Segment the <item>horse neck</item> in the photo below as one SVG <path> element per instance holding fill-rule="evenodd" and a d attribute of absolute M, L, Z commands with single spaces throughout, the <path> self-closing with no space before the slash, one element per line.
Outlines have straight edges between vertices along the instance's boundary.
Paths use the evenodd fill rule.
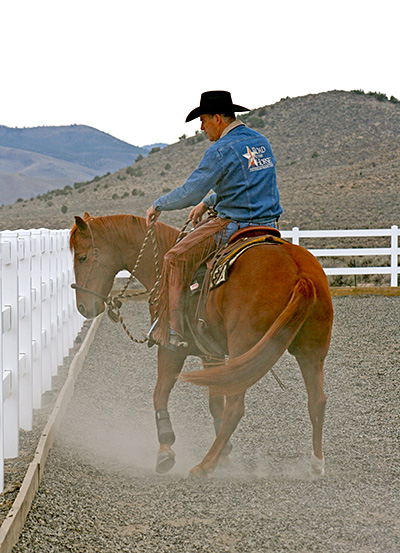
<path fill-rule="evenodd" d="M 131 272 L 134 268 L 148 230 L 145 219 L 141 217 L 127 216 L 130 219 L 120 226 L 124 229 L 122 235 L 118 239 L 118 244 L 123 262 L 123 268 Z M 157 279 L 157 273 L 155 261 L 155 255 L 152 237 L 150 236 L 139 264 L 135 272 L 135 276 L 148 290 L 152 289 Z M 161 272 L 164 255 L 175 243 L 179 232 L 175 229 L 162 223 L 156 223 L 154 227 L 154 233 L 158 257 L 159 269 Z"/>

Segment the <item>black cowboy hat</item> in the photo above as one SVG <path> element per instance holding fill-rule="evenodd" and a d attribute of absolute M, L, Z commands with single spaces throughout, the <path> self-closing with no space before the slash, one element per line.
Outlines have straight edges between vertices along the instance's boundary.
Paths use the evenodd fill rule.
<path fill-rule="evenodd" d="M 208 91 L 201 94 L 200 106 L 191 111 L 186 118 L 186 122 L 192 121 L 203 114 L 212 113 L 212 114 L 219 113 L 226 113 L 250 111 L 249 109 L 239 105 L 233 104 L 232 101 L 231 94 L 226 91 Z"/>

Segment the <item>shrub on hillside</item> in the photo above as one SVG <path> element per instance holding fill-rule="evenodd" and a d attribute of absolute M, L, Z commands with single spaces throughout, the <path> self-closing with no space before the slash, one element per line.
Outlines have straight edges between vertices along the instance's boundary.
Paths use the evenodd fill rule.
<path fill-rule="evenodd" d="M 139 177 L 143 176 L 143 172 L 141 167 L 134 167 L 130 166 L 126 168 L 126 173 L 131 176 Z"/>
<path fill-rule="evenodd" d="M 252 116 L 248 118 L 247 123 L 251 128 L 260 128 L 264 126 L 264 122 L 263 118 L 256 115 L 252 115 Z"/>
<path fill-rule="evenodd" d="M 62 204 L 61 211 L 63 214 L 67 213 L 68 209 L 68 207 L 64 204 L 63 206 Z"/>

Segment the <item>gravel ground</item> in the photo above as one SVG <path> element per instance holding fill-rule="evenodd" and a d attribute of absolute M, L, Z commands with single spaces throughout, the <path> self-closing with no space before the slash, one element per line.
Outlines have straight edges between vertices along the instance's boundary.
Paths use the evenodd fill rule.
<path fill-rule="evenodd" d="M 103 318 L 79 379 L 64 423 L 48 459 L 44 477 L 20 539 L 12 552 L 152 552 L 273 553 L 289 552 L 348 553 L 399 553 L 399 421 L 400 297 L 344 297 L 334 299 L 335 319 L 332 347 L 326 363 L 326 391 L 328 398 L 325 434 L 326 477 L 313 481 L 308 475 L 308 462 L 311 445 L 311 426 L 308 418 L 305 389 L 295 361 L 287 353 L 276 365 L 277 372 L 288 388 L 282 392 L 269 374 L 247 393 L 246 414 L 233 438 L 232 467 L 219 470 L 205 481 L 194 482 L 186 480 L 187 471 L 202 458 L 213 440 L 213 427 L 204 390 L 185 384 L 178 384 L 172 394 L 170 412 L 177 436 L 177 464 L 169 475 L 157 476 L 153 470 L 157 445 L 152 399 L 156 370 L 156 349 L 130 343 L 118 326 Z M 131 303 L 124 307 L 129 326 L 140 338 L 146 330 L 149 319 L 145 303 Z M 189 358 L 186 369 L 199 367 L 198 359 Z"/>

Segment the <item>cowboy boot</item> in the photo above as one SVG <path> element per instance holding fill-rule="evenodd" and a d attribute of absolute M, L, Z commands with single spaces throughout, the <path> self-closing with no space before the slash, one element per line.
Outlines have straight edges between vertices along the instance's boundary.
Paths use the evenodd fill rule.
<path fill-rule="evenodd" d="M 168 342 L 169 343 L 164 346 L 174 351 L 181 347 L 188 347 L 188 343 L 184 339 L 184 297 L 182 300 L 183 291 L 178 288 L 171 286 L 169 291 L 170 323 Z M 157 317 L 147 333 L 148 347 L 152 347 L 153 345 L 161 343 L 156 336 L 159 328 L 159 320 Z"/>

